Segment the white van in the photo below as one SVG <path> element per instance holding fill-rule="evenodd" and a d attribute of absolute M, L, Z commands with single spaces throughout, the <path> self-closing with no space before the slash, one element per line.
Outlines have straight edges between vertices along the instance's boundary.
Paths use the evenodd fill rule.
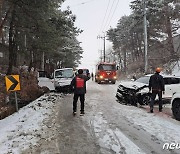
<path fill-rule="evenodd" d="M 75 75 L 73 69 L 74 68 L 65 68 L 61 69 L 58 69 L 54 70 L 54 75 L 53 73 L 54 79 L 54 86 L 56 91 L 65 92 L 71 92 L 71 90 L 70 86 L 71 82 Z"/>

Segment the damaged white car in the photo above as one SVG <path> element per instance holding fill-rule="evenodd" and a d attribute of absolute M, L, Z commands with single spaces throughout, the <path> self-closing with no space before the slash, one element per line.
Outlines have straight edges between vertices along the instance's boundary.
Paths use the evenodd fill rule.
<path fill-rule="evenodd" d="M 141 105 L 148 105 L 151 99 L 151 93 L 149 93 L 149 89 L 148 87 L 150 76 L 153 74 L 148 74 L 150 75 L 146 75 L 134 81 L 121 82 L 121 83 L 118 87 L 117 91 L 116 96 L 119 102 L 122 103 L 134 105 L 136 106 L 138 102 Z M 164 80 L 165 86 L 165 94 L 162 95 L 162 99 L 170 103 L 171 97 L 172 99 L 172 95 L 180 89 L 180 77 L 175 76 L 163 75 L 162 75 Z"/>
<path fill-rule="evenodd" d="M 61 69 L 56 69 L 54 72 L 54 86 L 56 91 L 63 92 L 71 92 L 71 88 L 70 86 L 71 82 L 75 75 L 73 69 L 74 68 L 63 68 Z"/>

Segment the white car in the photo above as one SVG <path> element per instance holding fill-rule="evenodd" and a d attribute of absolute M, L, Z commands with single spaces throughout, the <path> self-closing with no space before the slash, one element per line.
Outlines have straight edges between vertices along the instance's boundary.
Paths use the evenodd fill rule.
<path fill-rule="evenodd" d="M 172 111 L 175 118 L 175 119 L 180 121 L 180 89 L 179 92 L 173 94 L 171 101 L 172 107 Z"/>
<path fill-rule="evenodd" d="M 149 104 L 151 93 L 150 95 L 148 86 L 150 77 L 153 74 L 148 74 L 150 75 L 146 75 L 134 81 L 131 81 L 123 82 L 119 85 L 116 96 L 120 101 L 121 99 L 122 86 L 123 88 L 124 86 L 126 90 L 131 89 L 136 89 L 145 85 L 148 87 L 141 89 L 143 90 L 138 91 L 137 94 L 138 102 L 143 105 L 144 104 Z M 170 101 L 172 97 L 172 95 L 180 89 L 180 77 L 167 75 L 162 75 L 164 80 L 165 86 L 165 94 L 162 95 L 162 99 Z M 129 89 L 126 89 L 127 88 Z"/>
<path fill-rule="evenodd" d="M 54 75 L 53 73 L 54 81 L 54 86 L 56 91 L 67 92 L 71 92 L 71 88 L 70 86 L 71 82 L 75 75 L 73 69 L 74 68 L 65 68 L 61 69 L 58 69 L 54 70 Z"/>

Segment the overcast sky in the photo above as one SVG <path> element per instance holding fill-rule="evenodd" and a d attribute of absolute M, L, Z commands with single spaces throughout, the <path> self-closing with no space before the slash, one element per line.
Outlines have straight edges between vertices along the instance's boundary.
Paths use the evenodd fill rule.
<path fill-rule="evenodd" d="M 123 16 L 125 15 L 129 15 L 131 12 L 129 5 L 132 0 L 67 0 L 62 5 L 63 9 L 68 7 L 69 6 L 72 11 L 76 16 L 77 17 L 75 25 L 76 26 L 81 29 L 85 31 L 78 36 L 78 39 L 81 43 L 82 41 L 81 46 L 84 50 L 83 57 L 81 60 L 82 64 L 78 67 L 85 68 L 87 68 L 94 71 L 95 66 L 98 61 L 100 55 L 100 51 L 98 51 L 103 49 L 103 40 L 101 39 L 97 39 L 97 35 L 103 36 L 104 34 L 103 32 L 107 31 L 110 27 L 110 26 L 114 28 L 117 24 L 119 19 Z M 106 49 L 110 47 L 110 43 L 106 40 Z"/>

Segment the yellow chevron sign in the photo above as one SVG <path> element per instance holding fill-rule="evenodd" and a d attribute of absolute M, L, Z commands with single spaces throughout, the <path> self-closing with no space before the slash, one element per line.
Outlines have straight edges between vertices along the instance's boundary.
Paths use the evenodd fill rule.
<path fill-rule="evenodd" d="M 16 91 L 20 90 L 20 86 L 19 75 L 7 75 L 9 76 L 5 76 L 6 86 L 7 91 Z"/>

